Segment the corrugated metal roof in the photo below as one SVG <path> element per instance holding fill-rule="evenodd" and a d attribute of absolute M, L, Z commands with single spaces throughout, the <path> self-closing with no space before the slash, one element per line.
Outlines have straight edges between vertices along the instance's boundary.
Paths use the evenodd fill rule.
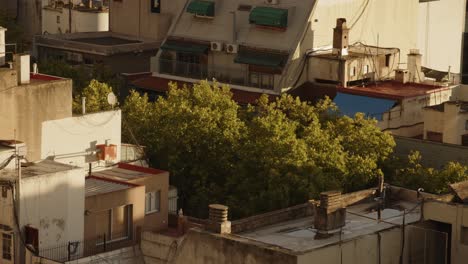
<path fill-rule="evenodd" d="M 101 179 L 94 177 L 87 177 L 85 183 L 85 195 L 86 197 L 93 196 L 101 194 L 109 193 L 113 192 L 127 189 L 132 188 L 132 186 L 124 183 L 119 183 L 114 181 L 110 181 L 105 179 Z"/>

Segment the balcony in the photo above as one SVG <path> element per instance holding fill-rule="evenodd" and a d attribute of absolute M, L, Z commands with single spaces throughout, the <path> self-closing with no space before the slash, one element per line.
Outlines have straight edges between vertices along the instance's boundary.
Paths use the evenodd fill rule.
<path fill-rule="evenodd" d="M 182 62 L 174 60 L 159 59 L 159 73 L 178 76 L 188 78 L 202 80 L 206 79 L 210 80 L 214 78 L 219 82 L 232 85 L 236 85 L 256 88 L 270 90 L 274 90 L 274 84 L 275 76 L 272 74 L 254 72 L 250 72 L 247 70 L 243 70 L 236 68 L 230 68 L 224 66 Z"/>

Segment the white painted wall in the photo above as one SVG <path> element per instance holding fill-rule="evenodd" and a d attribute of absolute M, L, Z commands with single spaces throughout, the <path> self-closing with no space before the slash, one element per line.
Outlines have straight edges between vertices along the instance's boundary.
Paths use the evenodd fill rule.
<path fill-rule="evenodd" d="M 418 47 L 423 55 L 423 66 L 442 71 L 448 71 L 449 66 L 451 66 L 451 71 L 457 73 L 461 73 L 462 35 L 465 29 L 466 0 L 440 0 L 419 4 L 418 33 Z"/>
<path fill-rule="evenodd" d="M 78 241 L 83 240 L 84 230 L 84 195 L 85 175 L 81 169 L 71 169 L 71 170 L 30 177 L 21 179 L 20 196 L 20 211 L 19 218 L 20 226 L 30 225 L 39 230 L 39 247 L 45 249 L 73 241 Z"/>
<path fill-rule="evenodd" d="M 121 141 L 121 110 L 115 110 L 90 114 L 62 119 L 43 122 L 42 127 L 42 139 L 41 158 L 45 158 L 55 156 L 55 160 L 59 162 L 87 168 L 87 163 L 96 161 L 96 156 L 91 153 L 95 150 L 95 144 L 105 144 L 106 139 L 111 144 L 117 145 L 117 162 L 120 161 Z"/>
<path fill-rule="evenodd" d="M 460 106 L 453 102 L 445 103 L 444 112 L 440 112 L 432 109 L 425 109 L 424 114 L 424 135 L 426 140 L 428 131 L 434 132 L 443 133 L 443 137 L 442 139 L 444 143 L 454 144 L 461 145 L 462 141 L 462 135 L 468 134 L 468 130 L 467 130 L 465 125 L 468 120 L 468 113 L 460 113 Z"/>
<path fill-rule="evenodd" d="M 331 47 L 333 42 L 333 29 L 336 25 L 336 18 L 346 18 L 348 27 L 352 27 L 349 34 L 349 43 L 352 44 L 359 41 L 369 45 L 377 45 L 381 47 L 391 47 L 400 48 L 402 62 L 406 62 L 406 54 L 408 54 L 410 49 L 417 47 L 417 32 L 418 0 L 370 0 L 366 8 L 363 9 L 366 0 L 319 0 L 315 8 L 312 21 L 312 29 L 314 32 L 314 48 L 323 47 Z M 355 23 L 354 27 L 351 26 Z"/>
<path fill-rule="evenodd" d="M 83 32 L 88 32 L 109 31 L 109 12 L 87 12 L 72 10 L 72 33 Z M 69 14 L 68 9 L 60 9 L 42 8 L 42 33 L 56 34 L 67 33 L 69 30 Z M 60 17 L 58 21 L 57 17 Z"/>

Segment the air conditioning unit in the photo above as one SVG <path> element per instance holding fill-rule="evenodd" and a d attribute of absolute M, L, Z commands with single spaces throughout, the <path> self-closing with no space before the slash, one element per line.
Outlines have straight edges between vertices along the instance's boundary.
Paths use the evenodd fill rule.
<path fill-rule="evenodd" d="M 211 51 L 222 51 L 223 47 L 223 44 L 219 42 L 211 42 Z"/>
<path fill-rule="evenodd" d="M 279 0 L 265 0 L 265 3 L 268 4 L 274 5 L 278 4 Z"/>
<path fill-rule="evenodd" d="M 226 47 L 226 52 L 229 53 L 235 54 L 239 52 L 238 51 L 239 48 L 237 44 L 227 44 Z"/>

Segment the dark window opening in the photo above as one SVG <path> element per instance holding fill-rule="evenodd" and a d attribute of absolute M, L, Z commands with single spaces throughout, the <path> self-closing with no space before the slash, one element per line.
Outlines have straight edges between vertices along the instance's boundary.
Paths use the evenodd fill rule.
<path fill-rule="evenodd" d="M 12 260 L 12 235 L 6 234 L 2 234 L 2 258 L 6 260 Z"/>
<path fill-rule="evenodd" d="M 441 142 L 442 144 L 443 140 L 443 133 L 434 132 L 430 131 L 428 131 L 426 132 L 427 140 L 435 142 Z"/>
<path fill-rule="evenodd" d="M 386 54 L 385 57 L 385 65 L 386 67 L 390 67 L 390 64 L 391 54 Z"/>

